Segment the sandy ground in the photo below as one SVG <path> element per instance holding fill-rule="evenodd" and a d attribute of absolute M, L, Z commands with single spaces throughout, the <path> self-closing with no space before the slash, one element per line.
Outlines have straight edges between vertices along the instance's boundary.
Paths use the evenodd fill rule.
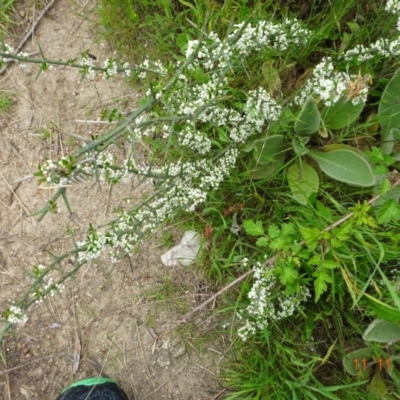
<path fill-rule="evenodd" d="M 160 255 L 167 250 L 160 243 L 160 234 L 141 245 L 138 254 L 113 266 L 106 255 L 83 267 L 73 280 L 68 281 L 62 295 L 49 298 L 46 302 L 31 307 L 28 322 L 12 331 L 3 344 L 5 363 L 0 362 L 0 399 L 53 399 L 72 382 L 101 372 L 117 380 L 131 399 L 165 399 L 186 400 L 217 399 L 223 390 L 218 382 L 218 365 L 224 357 L 222 344 L 214 339 L 201 345 L 191 339 L 197 329 L 207 336 L 213 331 L 213 319 L 206 313 L 196 316 L 195 325 L 188 325 L 183 334 L 166 334 L 159 342 L 153 339 L 166 331 L 198 302 L 200 287 L 204 287 L 203 278 L 192 268 L 166 268 L 161 264 Z M 61 254 L 72 246 L 68 234 L 83 232 L 90 222 L 96 226 L 110 219 L 112 210 L 117 206 L 126 207 L 126 200 L 133 202 L 153 189 L 150 184 L 136 188 L 134 181 L 117 187 L 99 186 L 93 181 L 83 182 L 67 190 L 72 209 L 79 218 L 80 224 L 69 219 L 65 206 L 60 201 L 58 214 L 48 214 L 38 226 L 28 214 L 42 207 L 55 191 L 41 188 L 34 179 L 28 179 L 19 184 L 15 182 L 34 173 L 38 164 L 46 159 L 63 156 L 83 145 L 90 135 L 104 132 L 109 126 L 76 122 L 76 120 L 98 120 L 102 109 L 118 107 L 121 112 L 135 109 L 139 94 L 125 84 L 121 78 L 105 81 L 101 79 L 79 83 L 80 75 L 75 69 L 58 68 L 42 73 L 36 80 L 37 68 L 34 64 L 23 68 L 13 64 L 0 79 L 0 89 L 13 92 L 14 104 L 8 114 L 0 116 L 0 310 L 5 310 L 8 299 L 17 299 L 30 286 L 31 278 L 25 273 L 35 264 L 49 264 L 49 252 Z M 95 17 L 93 1 L 80 1 L 57 0 L 22 50 L 29 53 L 37 52 L 39 43 L 48 59 L 61 60 L 78 57 L 86 49 L 96 56 L 98 65 L 113 54 L 106 43 L 94 44 L 96 36 L 88 19 Z M 17 12 L 28 29 L 41 10 L 22 6 Z M 80 347 L 81 359 L 77 373 L 72 375 L 73 350 Z M 170 227 L 169 230 L 178 242 L 182 234 Z M 15 47 L 21 38 L 7 42 Z M 166 301 L 165 296 L 179 299 Z"/>

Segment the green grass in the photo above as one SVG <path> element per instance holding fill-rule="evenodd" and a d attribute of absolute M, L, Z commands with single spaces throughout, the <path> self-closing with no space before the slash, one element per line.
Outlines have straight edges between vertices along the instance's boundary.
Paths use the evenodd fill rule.
<path fill-rule="evenodd" d="M 4 91 L 0 91 L 0 115 L 5 113 L 8 112 L 13 102 L 13 96 L 8 92 Z"/>
<path fill-rule="evenodd" d="M 9 26 L 10 26 L 11 23 L 10 14 L 12 10 L 13 12 L 15 0 L 0 0 L 0 37 L 1 39 Z"/>

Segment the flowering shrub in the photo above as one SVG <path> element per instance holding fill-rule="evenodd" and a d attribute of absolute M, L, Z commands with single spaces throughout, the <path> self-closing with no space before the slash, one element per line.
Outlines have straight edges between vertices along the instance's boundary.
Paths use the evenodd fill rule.
<path fill-rule="evenodd" d="M 107 80 L 122 72 L 126 77 L 133 76 L 151 82 L 139 108 L 111 131 L 68 156 L 40 164 L 36 175 L 41 183 L 60 187 L 52 200 L 40 213 L 39 220 L 56 208 L 56 200 L 61 196 L 70 210 L 66 195 L 67 185 L 96 174 L 103 181 L 114 184 L 136 175 L 157 179 L 156 192 L 142 204 L 131 209 L 118 211 L 118 217 L 110 222 L 103 233 L 90 226 L 85 240 L 75 244 L 75 248 L 56 261 L 75 255 L 76 267 L 53 284 L 52 279 L 42 282 L 56 262 L 38 274 L 33 287 L 18 306 L 12 305 L 3 316 L 11 324 L 27 318 L 24 313 L 29 305 L 56 289 L 84 263 L 98 257 L 107 246 L 113 262 L 132 252 L 139 241 L 179 211 L 192 212 L 205 203 L 210 192 L 216 191 L 236 167 L 240 157 L 250 169 L 253 179 L 265 179 L 265 170 L 276 172 L 288 162 L 288 177 L 293 197 L 301 204 L 308 204 L 316 196 L 319 186 L 318 174 L 306 161 L 296 164 L 305 154 L 313 159 L 326 174 L 336 180 L 366 187 L 377 185 L 370 160 L 352 150 L 341 147 L 328 152 L 309 150 L 310 137 L 317 133 L 327 138 L 327 130 L 346 128 L 359 117 L 366 100 L 371 79 L 368 75 L 352 74 L 340 70 L 330 57 L 323 58 L 315 67 L 313 76 L 292 100 L 287 103 L 260 85 L 242 93 L 231 86 L 236 73 L 245 73 L 251 55 L 258 52 L 274 57 L 304 46 L 313 34 L 298 21 L 287 19 L 281 23 L 261 21 L 256 24 L 241 22 L 223 39 L 212 31 L 197 40 L 188 40 L 181 46 L 184 59 L 169 67 L 147 60 L 138 66 L 129 66 L 126 62 L 118 63 L 113 59 L 106 60 L 103 67 L 97 67 L 88 52 L 82 53 L 82 62 L 77 64 L 75 58 L 64 63 L 43 59 L 29 59 L 26 54 L 13 55 L 13 49 L 3 43 L 0 62 L 14 61 L 39 63 L 39 73 L 55 65 L 65 65 L 79 69 L 85 79 L 94 79 L 98 72 Z M 258 264 L 254 271 L 255 283 L 249 294 L 250 304 L 247 308 L 250 318 L 239 332 L 243 339 L 268 325 L 268 320 L 276 321 L 293 314 L 310 295 L 307 288 L 303 286 L 289 294 L 270 296 L 278 282 L 289 285 L 298 279 L 294 266 L 276 265 L 273 277 Z M 159 167 L 137 165 L 132 154 L 120 162 L 107 152 L 108 143 L 129 138 L 133 147 L 138 143 L 151 143 L 155 135 L 165 152 L 171 149 L 170 163 Z M 390 41 L 378 42 L 369 49 L 357 47 L 341 55 L 338 59 L 350 60 L 354 55 L 378 53 L 382 58 L 398 54 L 398 36 Z M 317 298 L 325 291 L 329 280 L 326 270 L 338 266 L 310 257 L 317 270 L 315 277 Z M 282 116 L 293 123 L 282 133 Z M 398 12 L 397 3 L 388 2 L 387 11 Z M 263 174 L 252 175 L 259 164 L 263 166 Z M 252 152 L 256 165 L 246 158 L 246 152 Z M 284 158 L 290 148 L 293 152 L 289 161 Z M 337 115 L 346 121 L 337 126 Z M 328 240 L 324 235 L 314 241 Z M 303 232 L 308 238 L 314 232 Z M 393 133 L 396 144 L 400 139 Z"/>

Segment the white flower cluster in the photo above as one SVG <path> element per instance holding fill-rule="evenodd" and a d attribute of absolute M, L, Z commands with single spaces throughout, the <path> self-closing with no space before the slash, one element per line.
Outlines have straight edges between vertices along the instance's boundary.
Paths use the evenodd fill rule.
<path fill-rule="evenodd" d="M 131 75 L 132 70 L 129 68 L 129 64 L 127 62 L 123 62 L 122 64 L 121 62 L 121 68 L 123 68 L 125 70 L 124 73 L 126 77 L 130 77 Z"/>
<path fill-rule="evenodd" d="M 108 79 L 111 77 L 115 76 L 118 72 L 118 67 L 116 62 L 114 59 L 110 58 L 111 59 L 106 59 L 104 63 L 104 68 L 106 68 L 106 71 L 103 77 L 104 80 Z"/>
<path fill-rule="evenodd" d="M 47 295 L 54 296 L 56 291 L 60 292 L 60 293 L 64 291 L 65 287 L 63 284 L 59 284 L 55 283 L 53 277 L 48 273 L 43 277 L 40 289 L 36 289 L 33 293 L 34 298 L 36 299 L 37 303 L 42 303 L 44 298 Z M 38 278 L 46 268 L 44 265 L 40 264 L 34 266 L 33 269 L 34 275 Z M 46 295 L 45 294 L 46 291 Z"/>
<path fill-rule="evenodd" d="M 138 74 L 138 77 L 143 80 L 147 78 L 147 73 L 150 72 L 156 73 L 161 75 L 165 75 L 167 74 L 167 70 L 166 69 L 159 60 L 153 61 L 151 61 L 147 59 L 145 59 L 139 66 L 139 68 L 142 68 L 149 71 L 143 71 Z"/>
<path fill-rule="evenodd" d="M 11 323 L 12 324 L 17 324 L 21 323 L 24 324 L 28 321 L 28 317 L 21 308 L 13 305 L 8 308 L 10 313 L 7 317 L 7 321 Z"/>
<path fill-rule="evenodd" d="M 198 52 L 195 61 L 190 65 L 189 69 L 194 69 L 201 65 L 204 69 L 209 70 L 213 69 L 217 64 L 221 68 L 231 65 L 233 56 L 248 56 L 251 52 L 260 50 L 266 47 L 273 48 L 279 51 L 287 50 L 290 44 L 294 44 L 298 46 L 304 45 L 311 36 L 311 32 L 305 28 L 301 27 L 300 22 L 287 19 L 282 23 L 275 23 L 267 21 L 261 21 L 255 26 L 248 24 L 246 27 L 244 22 L 234 25 L 234 30 L 223 42 L 219 39 L 216 33 L 212 32 L 208 35 L 207 39 L 213 43 L 209 46 L 202 45 Z M 185 55 L 187 59 L 192 56 L 199 45 L 199 40 L 192 40 L 188 42 Z M 238 40 L 235 40 L 238 35 L 240 36 Z"/>
<path fill-rule="evenodd" d="M 375 53 L 381 57 L 396 57 L 400 55 L 400 36 L 391 40 L 384 38 L 380 38 L 375 42 L 371 44 L 369 48 L 367 48 L 363 45 L 359 45 L 354 48 L 347 51 L 343 54 L 342 58 L 348 61 L 354 58 L 361 62 L 367 61 L 374 58 Z M 398 28 L 400 31 L 400 25 L 398 22 Z"/>
<path fill-rule="evenodd" d="M 15 50 L 13 47 L 5 43 L 3 43 L 4 49 L 4 53 L 7 54 L 14 54 Z M 4 57 L 0 59 L 0 60 L 4 62 L 8 62 L 12 60 L 12 59 Z"/>
<path fill-rule="evenodd" d="M 359 45 L 352 49 L 346 51 L 342 57 L 346 60 L 351 60 L 354 58 L 361 62 L 367 61 L 373 58 L 375 53 L 381 57 L 398 57 L 400 54 L 400 37 L 398 36 L 390 40 L 383 38 L 379 39 L 368 48 L 362 45 Z M 398 16 L 397 25 L 397 30 L 400 31 L 400 0 L 388 0 L 385 7 L 385 11 L 389 12 Z"/>
<path fill-rule="evenodd" d="M 62 157 L 58 164 L 52 160 L 46 160 L 41 166 L 41 170 L 43 174 L 46 179 L 46 183 L 50 185 L 63 186 L 69 184 L 70 180 L 67 176 L 63 166 L 62 165 L 62 160 L 68 160 L 64 157 Z M 77 169 L 80 170 L 82 166 L 77 166 Z"/>
<path fill-rule="evenodd" d="M 111 153 L 107 152 L 103 152 L 98 154 L 96 161 L 97 166 L 101 167 L 99 176 L 100 182 L 114 183 L 118 182 L 125 177 L 127 177 L 128 173 L 127 168 L 122 169 L 112 168 L 116 166 L 116 159 Z M 94 173 L 94 170 L 91 171 Z"/>
<path fill-rule="evenodd" d="M 331 57 L 325 57 L 314 69 L 312 78 L 308 80 L 303 89 L 293 100 L 294 104 L 303 105 L 309 96 L 319 99 L 327 106 L 331 106 L 337 102 L 340 99 L 347 96 L 351 87 L 358 83 L 353 81 L 353 79 L 359 79 L 355 76 L 352 76 L 346 73 L 334 71 L 334 66 Z M 351 98 L 351 103 L 356 104 L 366 101 L 368 90 L 367 81 L 358 81 L 359 90 Z"/>
<path fill-rule="evenodd" d="M 210 139 L 206 135 L 206 134 L 199 131 L 194 128 L 187 125 L 179 135 L 180 139 L 179 144 L 186 147 L 190 148 L 196 151 L 200 154 L 204 155 L 210 152 L 212 143 Z"/>
<path fill-rule="evenodd" d="M 398 0 L 388 0 L 385 7 L 385 10 L 394 14 L 400 14 L 400 1 Z"/>
<path fill-rule="evenodd" d="M 94 79 L 96 75 L 96 71 L 91 68 L 94 66 L 94 62 L 93 59 L 88 56 L 88 54 L 83 53 L 82 56 L 82 65 L 88 67 L 87 73 L 86 75 L 87 79 L 91 80 L 95 80 Z"/>
<path fill-rule="evenodd" d="M 144 205 L 140 210 L 121 212 L 118 221 L 113 222 L 105 234 L 91 232 L 87 237 L 86 241 L 78 243 L 78 246 L 87 246 L 87 251 L 79 253 L 79 260 L 87 260 L 97 258 L 106 245 L 114 248 L 119 247 L 123 250 L 123 254 L 131 253 L 140 238 L 138 232 L 142 235 L 152 232 L 157 229 L 164 220 L 174 214 L 178 208 L 188 212 L 193 212 L 197 206 L 205 201 L 210 190 L 217 189 L 223 180 L 235 165 L 238 154 L 238 149 L 228 149 L 225 154 L 215 162 L 204 159 L 196 160 L 190 163 L 186 162 L 171 163 L 160 168 L 152 168 L 151 173 L 156 174 L 166 174 L 162 181 L 165 190 L 162 191 L 162 196 L 145 207 Z M 137 166 L 133 160 L 125 161 L 123 173 L 129 174 L 130 168 L 134 168 L 144 175 L 150 171 L 150 167 Z M 117 259 L 118 250 L 114 250 L 113 260 Z"/>
<path fill-rule="evenodd" d="M 95 259 L 99 257 L 106 244 L 106 237 L 91 229 L 89 233 L 86 236 L 86 241 L 77 242 L 77 246 L 80 247 L 84 246 L 88 249 L 84 252 L 80 252 L 78 258 L 79 261 L 86 261 L 91 259 Z"/>
<path fill-rule="evenodd" d="M 300 292 L 295 296 L 291 296 L 273 293 L 274 289 L 277 284 L 277 280 L 272 274 L 271 270 L 267 272 L 259 261 L 254 267 L 254 275 L 255 281 L 248 295 L 250 303 L 244 311 L 248 316 L 243 325 L 238 331 L 239 336 L 243 341 L 268 327 L 270 321 L 278 321 L 293 315 L 301 306 L 301 303 L 307 300 L 311 295 L 307 287 L 303 286 Z M 243 319 L 243 313 L 238 315 L 239 319 Z"/>
<path fill-rule="evenodd" d="M 248 99 L 245 107 L 248 112 L 246 116 L 246 121 L 252 125 L 254 124 L 254 128 L 257 132 L 261 133 L 263 127 L 267 121 L 277 121 L 281 114 L 282 109 L 270 96 L 264 88 L 260 87 L 258 90 L 254 90 L 249 92 Z"/>

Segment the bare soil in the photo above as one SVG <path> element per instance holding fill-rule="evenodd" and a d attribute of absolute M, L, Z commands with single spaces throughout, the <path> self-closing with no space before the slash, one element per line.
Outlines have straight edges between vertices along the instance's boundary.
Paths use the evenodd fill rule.
<path fill-rule="evenodd" d="M 140 245 L 138 255 L 112 266 L 107 254 L 82 267 L 74 279 L 67 281 L 65 291 L 59 296 L 49 297 L 44 303 L 31 306 L 28 322 L 23 326 L 17 326 L 8 336 L 0 349 L 5 355 L 4 363 L 0 362 L 0 399 L 55 399 L 62 389 L 74 381 L 102 373 L 116 379 L 131 399 L 164 399 L 187 400 L 217 399 L 223 390 L 218 383 L 218 364 L 224 357 L 222 345 L 213 334 L 213 317 L 206 313 L 197 315 L 193 325 L 183 326 L 180 333 L 168 333 L 156 342 L 156 337 L 171 328 L 191 307 L 199 304 L 199 294 L 204 284 L 201 274 L 192 267 L 164 267 L 159 256 L 168 249 L 159 243 L 160 234 Z M 77 120 L 99 121 L 101 109 L 118 107 L 120 112 L 134 110 L 141 95 L 121 79 L 81 81 L 77 70 L 60 67 L 44 72 L 37 78 L 38 67 L 31 64 L 24 68 L 12 63 L 0 80 L 0 89 L 13 92 L 14 103 L 8 114 L 0 115 L 0 311 L 6 309 L 9 299 L 18 299 L 29 287 L 32 280 L 25 271 L 40 263 L 46 265 L 50 262 L 49 252 L 60 255 L 72 246 L 70 235 L 74 233 L 76 240 L 82 240 L 89 222 L 97 226 L 111 219 L 113 208 L 137 202 L 145 193 L 151 193 L 151 184 L 136 187 L 136 181 L 114 187 L 100 186 L 94 181 L 81 182 L 68 189 L 69 203 L 80 221 L 72 221 L 64 204 L 58 201 L 58 213 L 48 214 L 39 225 L 29 214 L 42 207 L 56 191 L 39 185 L 34 179 L 19 180 L 34 173 L 42 161 L 67 155 L 90 140 L 90 136 L 110 129 L 109 125 L 93 123 L 78 123 Z M 96 35 L 89 20 L 95 18 L 93 0 L 78 1 L 58 0 L 39 24 L 32 37 L 22 50 L 29 53 L 37 53 L 39 43 L 47 59 L 68 60 L 87 50 L 97 58 L 97 65 L 102 65 L 105 59 L 115 55 L 106 42 L 95 43 Z M 27 31 L 40 11 L 22 4 L 17 12 Z M 73 376 L 74 349 L 80 349 L 80 363 L 77 373 Z M 199 335 L 214 337 L 200 346 L 195 337 Z M 170 226 L 169 230 L 178 242 L 182 234 Z M 16 48 L 23 35 L 7 42 Z M 115 147 L 112 151 L 123 158 L 123 150 Z"/>

